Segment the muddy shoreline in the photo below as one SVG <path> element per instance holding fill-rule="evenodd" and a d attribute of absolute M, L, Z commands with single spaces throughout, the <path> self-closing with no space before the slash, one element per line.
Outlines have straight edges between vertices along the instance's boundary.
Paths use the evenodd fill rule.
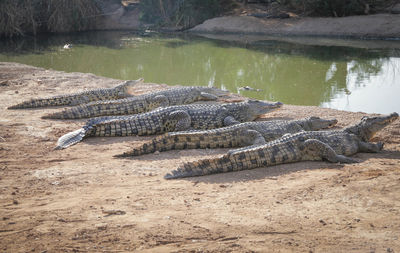
<path fill-rule="evenodd" d="M 400 16 L 396 14 L 374 14 L 376 15 L 354 16 L 335 18 L 313 18 L 309 17 L 282 19 L 271 19 L 259 18 L 248 16 L 228 16 L 220 17 L 208 20 L 188 31 L 193 33 L 230 34 L 242 34 L 292 36 L 338 37 L 342 38 L 375 39 L 400 39 Z"/>
<path fill-rule="evenodd" d="M 184 30 L 183 32 L 202 34 L 211 34 L 260 35 L 292 37 L 304 36 L 309 37 L 324 37 L 328 38 L 361 39 L 400 40 L 400 14 L 385 13 L 366 15 L 339 17 L 303 17 L 295 15 L 285 19 L 275 18 L 259 18 L 240 13 L 256 13 L 260 10 L 253 6 L 241 11 L 237 10 L 234 15 L 227 15 L 210 19 L 188 30 Z M 123 8 L 116 5 L 111 8 L 116 13 L 103 17 L 96 25 L 96 30 L 141 30 L 152 29 L 153 25 L 144 23 L 139 18 L 141 14 L 137 8 L 132 11 L 125 11 Z M 160 30 L 160 32 L 181 32 L 181 28 L 173 27 L 165 27 L 163 28 L 154 28 Z"/>
<path fill-rule="evenodd" d="M 185 252 L 202 251 L 225 252 L 263 252 L 267 251 L 326 252 L 346 251 L 367 252 L 396 252 L 400 250 L 399 230 L 400 224 L 400 119 L 382 131 L 373 140 L 386 142 L 383 152 L 376 154 L 361 153 L 354 156 L 360 163 L 346 165 L 317 162 L 307 162 L 180 180 L 164 180 L 162 176 L 181 163 L 222 154 L 227 150 L 191 150 L 163 152 L 130 159 L 116 159 L 112 156 L 142 143 L 151 137 L 91 138 L 65 150 L 57 151 L 53 150 L 58 137 L 81 126 L 83 121 L 41 120 L 41 116 L 57 109 L 7 110 L 9 106 L 30 98 L 70 93 L 86 89 L 115 86 L 121 81 L 82 73 L 68 73 L 44 69 L 16 63 L 0 63 L 0 237 L 2 252 L 69 252 L 86 251 Z M 328 118 L 338 118 L 338 128 L 357 122 L 365 114 L 308 106 L 284 105 L 282 109 L 264 116 L 263 120 L 300 118 L 313 115 Z M 158 89 L 166 89 L 167 85 L 146 83 L 135 88 L 134 93 L 139 94 Z"/>

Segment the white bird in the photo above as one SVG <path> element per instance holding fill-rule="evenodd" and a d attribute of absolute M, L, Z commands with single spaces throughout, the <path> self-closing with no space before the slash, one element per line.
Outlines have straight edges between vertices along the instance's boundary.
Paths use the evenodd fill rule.
<path fill-rule="evenodd" d="M 71 49 L 72 48 L 72 44 L 66 44 L 62 47 L 65 49 Z"/>

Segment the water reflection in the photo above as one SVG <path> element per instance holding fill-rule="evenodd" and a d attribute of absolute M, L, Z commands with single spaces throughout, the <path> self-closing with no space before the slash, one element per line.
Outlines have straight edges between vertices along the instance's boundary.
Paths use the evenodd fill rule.
<path fill-rule="evenodd" d="M 400 110 L 400 104 L 393 94 L 399 94 L 400 84 L 399 80 L 400 70 L 400 41 L 398 48 L 392 46 L 384 49 L 371 49 L 331 46 L 314 46 L 267 40 L 226 42 L 189 36 L 141 36 L 131 33 L 97 32 L 65 36 L 48 36 L 36 39 L 0 42 L 0 61 L 13 61 L 56 70 L 86 72 L 118 79 L 136 79 L 143 76 L 147 82 L 189 85 L 204 85 L 221 87 L 256 99 L 278 100 L 288 104 L 307 105 L 317 105 L 347 110 L 385 113 Z M 241 86 L 250 86 L 264 91 L 238 91 Z M 62 48 L 65 43 L 75 44 L 72 49 L 66 51 Z"/>
<path fill-rule="evenodd" d="M 390 58 L 390 60 L 383 61 L 379 61 L 376 66 L 380 65 L 380 69 L 376 68 L 370 72 L 376 74 L 370 74 L 360 71 L 360 65 L 355 62 L 350 62 L 347 67 L 348 68 L 347 83 L 347 90 L 352 92 L 339 91 L 332 97 L 330 101 L 322 103 L 323 107 L 335 108 L 343 110 L 360 111 L 383 113 L 388 113 L 392 111 L 400 111 L 400 103 L 398 97 L 400 93 L 400 58 Z"/>

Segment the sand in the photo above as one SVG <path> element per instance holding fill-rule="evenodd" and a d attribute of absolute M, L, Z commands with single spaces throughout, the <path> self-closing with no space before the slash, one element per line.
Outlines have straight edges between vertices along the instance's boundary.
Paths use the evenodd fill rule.
<path fill-rule="evenodd" d="M 290 36 L 326 36 L 335 37 L 358 38 L 374 38 L 387 39 L 400 38 L 400 15 L 385 13 L 387 14 L 379 14 L 360 16 L 354 16 L 335 18 L 330 18 L 300 17 L 284 19 L 274 19 L 258 18 L 250 16 L 227 16 L 219 17 L 207 20 L 203 23 L 189 30 L 194 33 L 215 33 L 254 34 Z"/>
<path fill-rule="evenodd" d="M 43 115 L 58 109 L 6 110 L 9 106 L 28 99 L 70 93 L 86 89 L 116 86 L 120 81 L 88 74 L 53 71 L 15 63 L 0 63 L 0 251 L 7 252 L 250 252 L 400 252 L 400 119 L 382 131 L 372 140 L 385 142 L 384 151 L 376 154 L 361 153 L 354 156 L 360 163 L 347 165 L 322 162 L 304 162 L 223 174 L 177 180 L 164 180 L 163 175 L 184 162 L 221 155 L 228 150 L 197 150 L 171 151 L 128 159 L 117 159 L 112 157 L 152 137 L 90 138 L 65 150 L 53 150 L 58 137 L 83 125 L 83 121 L 62 121 L 39 119 Z M 355 113 L 316 107 L 284 105 L 282 109 L 263 116 L 264 119 L 294 119 L 313 115 L 339 119 L 338 128 L 357 122 L 365 113 Z M 135 88 L 133 93 L 138 94 L 168 87 L 162 84 L 145 84 Z"/>

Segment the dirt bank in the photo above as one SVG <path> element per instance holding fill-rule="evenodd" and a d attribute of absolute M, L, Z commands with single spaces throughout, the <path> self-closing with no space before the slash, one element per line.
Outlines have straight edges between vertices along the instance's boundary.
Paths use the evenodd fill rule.
<path fill-rule="evenodd" d="M 115 159 L 111 157 L 141 143 L 150 137 L 92 138 L 60 152 L 53 149 L 59 136 L 81 126 L 83 121 L 55 121 L 39 119 L 42 115 L 58 109 L 7 110 L 6 107 L 30 98 L 62 94 L 99 87 L 112 87 L 120 81 L 88 74 L 59 72 L 13 63 L 0 63 L 0 230 L 1 252 L 113 252 L 117 251 L 170 252 L 193 252 L 197 251 L 240 252 L 290 251 L 295 252 L 400 252 L 400 119 L 380 132 L 374 141 L 385 141 L 384 152 L 377 154 L 356 154 L 359 164 L 344 165 L 321 162 L 305 162 L 252 170 L 173 181 L 165 181 L 162 176 L 183 162 L 221 154 L 227 150 L 206 150 L 174 151 L 148 155 L 133 159 Z M 265 115 L 266 119 L 282 118 L 293 119 L 312 115 L 338 119 L 340 127 L 356 122 L 365 114 L 340 111 L 322 108 L 285 105 L 280 111 Z M 137 94 L 167 87 L 166 85 L 144 84 L 133 90 Z"/>
<path fill-rule="evenodd" d="M 324 36 L 345 37 L 368 38 L 400 38 L 400 15 L 392 14 L 375 14 L 377 15 L 355 16 L 336 18 L 313 18 L 309 17 L 282 19 L 273 19 L 259 18 L 248 16 L 230 16 L 220 17 L 208 20 L 188 31 L 198 33 L 230 33 L 253 34 L 278 35 L 311 36 Z"/>

